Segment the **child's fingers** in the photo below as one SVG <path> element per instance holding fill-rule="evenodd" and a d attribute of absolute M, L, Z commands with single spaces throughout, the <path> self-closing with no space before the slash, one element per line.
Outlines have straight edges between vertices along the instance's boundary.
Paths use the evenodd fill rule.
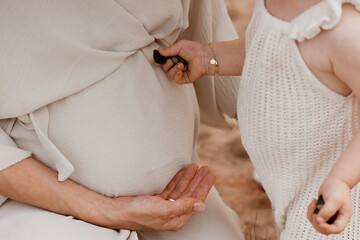
<path fill-rule="evenodd" d="M 318 225 L 318 231 L 326 235 L 333 234 L 338 234 L 340 233 L 344 230 L 346 226 L 348 221 L 347 221 L 344 219 L 338 219 L 332 224 L 322 223 Z"/>
<path fill-rule="evenodd" d="M 327 199 L 326 203 L 317 215 L 317 218 L 316 218 L 319 224 L 324 223 L 326 223 L 330 218 L 336 214 L 336 213 L 342 206 L 341 202 L 331 199 Z"/>
<path fill-rule="evenodd" d="M 307 217 L 310 222 L 311 220 L 313 215 L 316 208 L 317 199 L 314 198 L 312 202 L 309 204 L 307 213 Z"/>
<path fill-rule="evenodd" d="M 338 234 L 342 232 L 346 227 L 346 226 L 349 221 L 352 213 L 345 210 L 340 210 L 338 215 L 334 223 L 330 224 L 326 223 L 327 222 L 322 223 L 318 223 L 316 219 L 317 214 L 313 215 L 313 220 L 312 222 L 315 229 L 319 232 L 326 235 L 333 234 Z"/>
<path fill-rule="evenodd" d="M 334 234 L 342 232 L 346 227 L 352 215 L 352 209 L 351 202 L 348 202 L 350 203 L 344 205 L 338 212 L 336 219 L 333 224 L 330 224 L 335 227 L 337 228 L 334 228 L 332 233 Z"/>
<path fill-rule="evenodd" d="M 340 210 L 338 215 L 334 223 L 330 225 L 334 226 L 333 231 L 332 233 L 335 234 L 342 232 L 346 227 L 351 217 L 351 212 L 349 213 L 350 212 Z"/>
<path fill-rule="evenodd" d="M 316 230 L 319 232 L 322 232 L 320 228 L 319 229 L 319 224 L 317 220 L 316 221 L 317 214 L 314 214 L 315 208 L 316 210 L 316 205 L 318 200 L 317 199 L 313 199 L 313 200 L 310 204 L 308 208 L 307 215 L 308 219 Z"/>
<path fill-rule="evenodd" d="M 309 219 L 313 226 L 318 232 L 323 233 L 319 226 L 319 224 L 316 219 L 317 214 L 313 214 L 310 218 L 311 219 Z"/>

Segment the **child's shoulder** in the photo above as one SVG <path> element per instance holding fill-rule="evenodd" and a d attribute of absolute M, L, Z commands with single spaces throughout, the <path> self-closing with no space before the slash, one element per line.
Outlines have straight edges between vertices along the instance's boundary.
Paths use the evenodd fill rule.
<path fill-rule="evenodd" d="M 325 39 L 327 42 L 329 56 L 331 60 L 335 74 L 343 80 L 349 85 L 353 81 L 357 79 L 360 74 L 360 4 L 356 6 L 352 4 L 344 4 L 342 8 L 342 15 L 340 20 L 338 24 L 332 29 L 328 31 L 324 34 Z"/>
<path fill-rule="evenodd" d="M 298 41 L 298 42 L 302 42 L 305 40 L 310 40 L 321 35 L 320 39 L 327 37 L 326 41 L 327 43 L 332 40 L 336 43 L 338 39 L 344 40 L 345 37 L 351 37 L 354 32 L 359 32 L 360 16 L 360 0 L 323 0 L 309 8 L 293 20 L 291 26 L 289 33 L 289 37 Z M 314 0 L 316 3 L 318 0 Z"/>
<path fill-rule="evenodd" d="M 357 43 L 354 45 L 359 45 L 359 41 L 360 33 L 359 29 L 360 23 L 360 4 L 357 9 L 355 5 L 349 4 L 344 4 L 342 8 L 342 15 L 338 24 L 333 29 L 329 30 L 327 36 L 330 41 L 336 46 L 340 47 L 346 43 L 345 45 Z"/>

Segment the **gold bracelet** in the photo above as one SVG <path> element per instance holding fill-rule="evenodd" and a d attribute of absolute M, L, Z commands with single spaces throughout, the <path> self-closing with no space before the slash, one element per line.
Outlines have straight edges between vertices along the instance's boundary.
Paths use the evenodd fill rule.
<path fill-rule="evenodd" d="M 210 47 L 212 55 L 212 57 L 209 63 L 210 63 L 210 65 L 214 66 L 214 74 L 212 75 L 218 76 L 219 74 L 219 65 L 217 60 L 216 59 L 215 53 L 213 49 L 211 44 L 213 43 L 209 43 L 208 46 Z"/>

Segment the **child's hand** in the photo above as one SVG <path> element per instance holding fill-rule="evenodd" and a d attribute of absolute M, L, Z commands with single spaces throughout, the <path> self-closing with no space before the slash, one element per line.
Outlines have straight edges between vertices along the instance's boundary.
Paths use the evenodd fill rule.
<path fill-rule="evenodd" d="M 329 179 L 324 182 L 320 188 L 319 195 L 323 195 L 324 200 L 325 204 L 318 214 L 313 213 L 315 212 L 317 201 L 315 198 L 311 203 L 308 208 L 307 216 L 309 220 L 317 231 L 325 235 L 341 233 L 345 228 L 351 217 L 352 213 L 351 197 L 350 188 L 346 183 L 337 179 Z M 338 215 L 334 223 L 330 224 L 327 223 L 328 220 L 337 213 L 338 211 Z"/>
<path fill-rule="evenodd" d="M 172 61 L 169 58 L 166 63 L 162 66 L 164 71 L 167 73 L 168 78 L 180 84 L 192 83 L 200 78 L 205 75 L 208 71 L 208 64 L 211 58 L 211 51 L 208 46 L 193 41 L 181 40 L 175 44 L 165 49 L 159 49 L 160 54 L 167 57 L 170 56 L 174 56 L 178 55 L 188 62 L 187 70 L 185 71 L 184 64 L 180 62 L 174 66 Z"/>

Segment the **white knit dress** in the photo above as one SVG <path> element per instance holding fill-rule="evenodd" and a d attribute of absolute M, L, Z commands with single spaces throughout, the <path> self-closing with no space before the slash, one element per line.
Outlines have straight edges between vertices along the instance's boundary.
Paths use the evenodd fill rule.
<path fill-rule="evenodd" d="M 284 22 L 272 16 L 265 8 L 264 0 L 257 0 L 254 14 L 247 30 L 246 52 L 247 56 L 242 80 L 240 84 L 238 104 L 239 124 L 243 142 L 253 162 L 273 206 L 274 215 L 279 232 L 279 236 L 281 240 L 350 239 L 360 240 L 360 190 L 358 185 L 352 190 L 353 208 L 353 215 L 350 222 L 344 232 L 338 235 L 325 236 L 315 231 L 306 216 L 308 206 L 313 198 L 317 197 L 319 187 L 358 129 L 358 99 L 352 94 L 346 97 L 340 95 L 334 92 L 321 83 L 311 72 L 304 62 L 295 42 L 315 37 L 323 29 L 330 29 L 336 26 L 342 14 L 342 5 L 345 1 L 335 0 L 329 0 L 321 2 L 308 10 L 291 22 Z M 360 10 L 360 1 L 346 1 L 352 3 Z"/>

